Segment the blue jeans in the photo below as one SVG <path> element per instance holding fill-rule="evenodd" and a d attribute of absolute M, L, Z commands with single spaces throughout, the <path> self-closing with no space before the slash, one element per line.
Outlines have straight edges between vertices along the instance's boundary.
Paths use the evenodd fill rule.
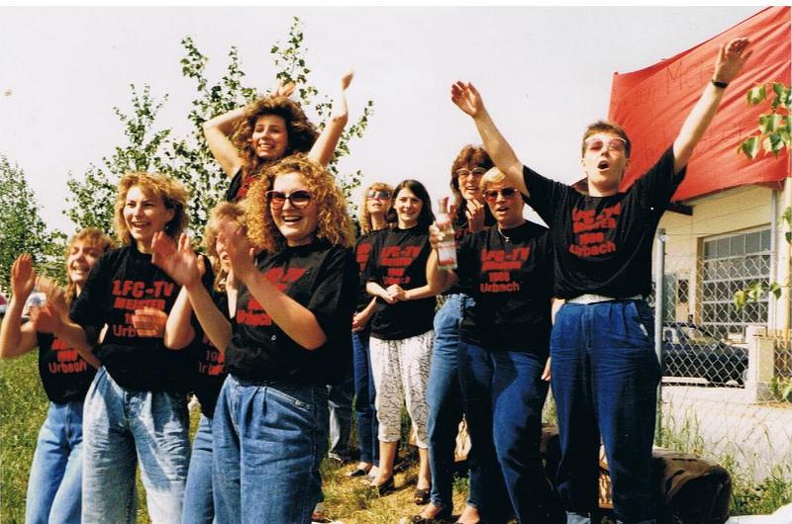
<path fill-rule="evenodd" d="M 213 421 L 214 449 L 213 480 L 215 493 L 216 520 L 217 524 L 310 523 L 311 513 L 321 497 L 321 480 L 319 468 L 327 449 L 328 407 L 327 387 L 323 385 L 301 385 L 286 383 L 253 384 L 239 381 L 235 376 L 229 374 L 221 390 Z"/>
<path fill-rule="evenodd" d="M 463 417 L 463 406 L 458 364 L 458 354 L 460 339 L 460 328 L 464 308 L 474 307 L 474 298 L 464 294 L 449 294 L 434 319 L 434 330 L 435 336 L 427 392 L 427 402 L 429 409 L 427 429 L 429 441 L 429 457 L 432 479 L 431 502 L 434 506 L 449 510 L 453 508 L 453 490 L 454 454 L 459 424 Z M 471 471 L 469 479 L 470 486 L 468 504 L 477 506 L 477 490 L 482 487 L 477 471 Z"/>
<path fill-rule="evenodd" d="M 84 455 L 82 520 L 84 524 L 93 523 L 110 524 L 135 522 L 135 469 L 138 462 L 141 469 L 141 478 L 146 491 L 148 507 L 152 522 L 180 524 L 184 489 L 190 456 L 189 421 L 185 396 L 179 393 L 125 390 L 116 384 L 105 368 L 100 368 L 87 394 L 84 413 Z"/>
<path fill-rule="evenodd" d="M 552 489 L 545 474 L 540 450 L 541 432 L 541 414 L 548 390 L 548 383 L 540 379 L 546 360 L 530 353 L 500 350 L 489 350 L 461 341 L 459 354 L 461 378 L 471 441 L 476 451 L 472 468 L 478 469 L 487 493 L 478 508 L 484 520 L 495 522 L 505 519 L 504 510 L 510 505 L 520 523 L 544 523 L 555 522 L 557 508 L 553 501 Z M 504 503 L 503 496 L 508 495 L 509 501 Z"/>
<path fill-rule="evenodd" d="M 182 524 L 212 524 L 214 520 L 214 508 L 212 482 L 213 460 L 213 454 L 212 419 L 201 414 L 199 424 L 193 440 L 193 445 L 184 494 L 184 508 L 182 518 Z"/>
<path fill-rule="evenodd" d="M 344 457 L 349 455 L 349 445 L 352 428 L 352 406 L 354 391 L 354 384 L 351 370 L 341 382 L 328 386 L 329 417 L 329 432 L 330 446 L 329 453 L 337 454 Z"/>
<path fill-rule="evenodd" d="M 369 348 L 369 338 L 370 332 L 368 328 L 362 331 L 352 333 L 353 349 L 353 371 L 355 406 L 360 454 L 360 461 L 375 465 L 379 465 L 378 425 L 375 406 L 375 400 L 376 392 L 371 367 Z"/>
<path fill-rule="evenodd" d="M 557 475 L 557 488 L 567 511 L 583 514 L 597 511 L 598 462 L 600 437 L 604 445 L 611 476 L 614 507 L 619 522 L 646 523 L 654 522 L 651 482 L 651 461 L 656 408 L 656 392 L 661 374 L 661 369 L 653 348 L 653 312 L 643 300 L 605 302 L 587 305 L 565 304 L 557 314 L 551 337 L 552 383 L 557 407 L 561 450 L 561 459 Z M 580 521 L 580 515 L 570 515 L 570 521 Z"/>
<path fill-rule="evenodd" d="M 25 520 L 26 524 L 46 524 L 53 523 L 80 524 L 82 486 L 82 435 L 83 401 L 72 401 L 64 404 L 50 403 L 46 418 L 40 430 L 31 467 L 27 493 Z"/>

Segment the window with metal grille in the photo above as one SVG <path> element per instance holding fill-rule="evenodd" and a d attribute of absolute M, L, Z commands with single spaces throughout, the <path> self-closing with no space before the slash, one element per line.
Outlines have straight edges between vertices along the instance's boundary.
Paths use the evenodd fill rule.
<path fill-rule="evenodd" d="M 758 281 L 766 285 L 770 282 L 771 238 L 770 228 L 766 228 L 732 235 L 709 238 L 703 241 L 702 264 L 701 322 L 723 338 L 729 333 L 742 333 L 748 324 L 767 324 L 768 300 L 765 295 L 757 302 L 750 302 L 740 310 L 734 305 L 733 298 L 735 292 L 744 289 Z"/>

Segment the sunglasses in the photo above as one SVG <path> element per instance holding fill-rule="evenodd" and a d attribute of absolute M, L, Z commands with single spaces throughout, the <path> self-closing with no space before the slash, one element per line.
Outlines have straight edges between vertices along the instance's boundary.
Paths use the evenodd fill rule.
<path fill-rule="evenodd" d="M 312 196 L 310 192 L 306 190 L 297 190 L 287 195 L 280 191 L 270 190 L 266 192 L 267 201 L 272 209 L 279 209 L 283 207 L 286 200 L 289 200 L 292 206 L 298 209 L 305 209 L 311 202 Z"/>
<path fill-rule="evenodd" d="M 367 199 L 388 199 L 391 197 L 391 193 L 386 190 L 369 190 L 366 194 Z"/>
<path fill-rule="evenodd" d="M 518 192 L 515 188 L 508 187 L 500 190 L 488 190 L 483 192 L 484 197 L 487 202 L 495 202 L 500 194 L 505 199 L 510 199 L 516 196 Z"/>
<path fill-rule="evenodd" d="M 466 168 L 457 169 L 456 174 L 458 177 L 481 176 L 486 173 L 486 169 L 479 167 L 470 170 Z"/>
<path fill-rule="evenodd" d="M 593 151 L 595 152 L 600 151 L 605 148 L 610 151 L 623 152 L 626 147 L 626 140 L 621 137 L 610 137 L 606 140 L 600 137 L 589 137 L 584 143 L 587 151 Z"/>

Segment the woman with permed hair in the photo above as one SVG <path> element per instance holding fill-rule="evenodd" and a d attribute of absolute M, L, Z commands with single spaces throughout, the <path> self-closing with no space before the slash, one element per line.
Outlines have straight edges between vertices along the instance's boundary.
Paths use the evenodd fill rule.
<path fill-rule="evenodd" d="M 37 283 L 32 257 L 28 253 L 18 256 L 12 267 L 11 276 L 12 297 L 0 329 L 0 359 L 17 358 L 38 347 L 39 376 L 50 404 L 38 437 L 28 483 L 25 513 L 25 523 L 44 524 L 55 521 L 67 524 L 79 524 L 82 498 L 82 424 L 84 399 L 100 362 L 89 353 L 84 355 L 50 334 L 37 331 L 37 307 L 30 307 L 31 322 L 23 323 L 23 308 Z M 76 234 L 71 240 L 65 253 L 67 282 L 64 304 L 67 308 L 80 293 L 93 266 L 100 256 L 112 246 L 112 240 L 97 228 L 87 228 Z"/>
<path fill-rule="evenodd" d="M 326 166 L 333 157 L 337 143 L 348 119 L 348 112 L 345 93 L 354 75 L 348 71 L 341 78 L 340 91 L 329 120 L 320 134 L 308 119 L 300 105 L 288 98 L 295 88 L 293 83 L 279 86 L 274 95 L 265 96 L 248 105 L 214 117 L 203 124 L 204 135 L 214 157 L 232 181 L 226 195 L 226 200 L 234 202 L 244 198 L 251 185 L 265 168 L 285 157 L 297 153 L 307 154 L 308 158 Z"/>
<path fill-rule="evenodd" d="M 136 518 L 135 473 L 138 463 L 152 521 L 160 523 L 180 523 L 183 495 L 190 453 L 189 424 L 185 395 L 190 371 L 187 352 L 167 349 L 163 342 L 164 322 L 178 295 L 179 286 L 152 262 L 152 241 L 157 232 L 176 239 L 188 223 L 185 209 L 187 193 L 180 184 L 162 175 L 145 173 L 128 173 L 120 179 L 115 206 L 115 228 L 122 247 L 109 251 L 97 261 L 69 314 L 64 309 L 47 319 L 49 330 L 76 349 L 93 352 L 102 364 L 85 399 L 82 523 L 133 522 Z"/>
<path fill-rule="evenodd" d="M 436 302 L 432 291 L 427 284 L 425 267 L 429 254 L 428 227 L 434 220 L 430 198 L 423 184 L 415 180 L 405 180 L 395 187 L 391 211 L 397 216 L 396 226 L 374 237 L 365 272 L 366 290 L 377 300 L 376 313 L 371 322 L 370 354 L 374 381 L 377 394 L 375 403 L 379 425 L 378 434 L 380 445 L 379 470 L 371 485 L 381 496 L 395 489 L 393 468 L 401 431 L 401 408 L 405 403 L 415 431 L 420 461 L 415 497 L 415 503 L 423 504 L 427 502 L 431 482 L 428 455 L 427 422 L 428 411 L 426 395 L 433 336 L 432 324 Z"/>
<path fill-rule="evenodd" d="M 226 348 L 225 363 L 228 376 L 220 393 L 213 422 L 216 523 L 269 522 L 308 523 L 321 494 L 320 464 L 327 450 L 328 413 L 327 385 L 342 380 L 351 360 L 351 327 L 358 277 L 352 250 L 353 234 L 342 193 L 329 172 L 319 164 L 295 154 L 268 168 L 247 194 L 247 236 L 239 225 L 228 221 L 219 224 L 219 237 L 226 244 L 233 273 L 239 284 L 236 313 L 230 322 L 223 316 L 200 281 L 197 257 L 184 236 L 178 244 L 160 234 L 155 242 L 155 261 L 184 286 L 199 322 L 216 348 Z"/>

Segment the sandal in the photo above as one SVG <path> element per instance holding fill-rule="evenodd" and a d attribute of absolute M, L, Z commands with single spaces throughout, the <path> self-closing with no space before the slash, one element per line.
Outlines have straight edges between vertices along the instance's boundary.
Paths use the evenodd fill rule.
<path fill-rule="evenodd" d="M 410 522 L 413 524 L 437 524 L 453 522 L 452 514 L 450 509 L 441 508 L 433 517 L 424 517 L 423 512 L 420 514 L 412 516 Z"/>
<path fill-rule="evenodd" d="M 376 490 L 379 496 L 383 496 L 395 490 L 395 484 L 394 477 L 392 474 L 386 481 L 381 484 L 377 485 L 372 483 L 370 485 L 371 488 Z"/>
<path fill-rule="evenodd" d="M 414 492 L 414 501 L 416 505 L 424 505 L 429 503 L 430 499 L 430 488 L 416 488 Z"/>

